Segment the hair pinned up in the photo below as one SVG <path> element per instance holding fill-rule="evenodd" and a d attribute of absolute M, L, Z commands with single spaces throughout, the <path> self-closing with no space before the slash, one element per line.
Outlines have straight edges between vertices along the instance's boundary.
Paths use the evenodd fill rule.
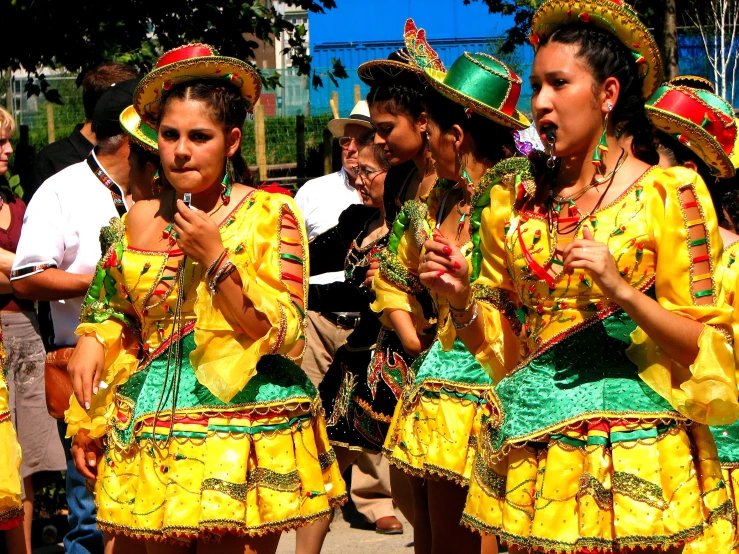
<path fill-rule="evenodd" d="M 188 81 L 165 92 L 162 99 L 162 105 L 158 116 L 160 122 L 171 99 L 188 100 L 193 100 L 203 103 L 207 108 L 212 119 L 223 126 L 224 132 L 228 132 L 234 128 L 242 129 L 248 113 L 248 104 L 236 86 L 224 81 L 208 79 Z M 230 159 L 233 166 L 232 181 L 248 185 L 253 185 L 253 176 L 242 156 L 240 144 L 238 150 Z"/>
<path fill-rule="evenodd" d="M 613 126 L 632 137 L 632 153 L 639 159 L 650 164 L 656 164 L 659 160 L 656 148 L 653 126 L 646 114 L 642 92 L 642 82 L 636 61 L 633 55 L 616 36 L 605 30 L 595 26 L 573 23 L 561 26 L 551 34 L 541 40 L 540 46 L 551 42 L 580 45 L 577 56 L 584 60 L 591 72 L 597 85 L 602 85 L 608 77 L 614 77 L 620 82 L 620 95 L 610 116 Z"/>
<path fill-rule="evenodd" d="M 376 105 L 385 111 L 393 115 L 398 115 L 402 114 L 415 121 L 426 111 L 426 106 L 423 91 L 419 88 L 397 83 L 399 84 L 389 84 L 372 87 L 367 96 L 367 101 L 370 108 Z"/>

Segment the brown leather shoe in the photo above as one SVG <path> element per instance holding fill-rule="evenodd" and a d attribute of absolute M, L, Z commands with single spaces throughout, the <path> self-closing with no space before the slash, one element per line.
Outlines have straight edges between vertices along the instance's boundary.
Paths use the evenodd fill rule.
<path fill-rule="evenodd" d="M 382 534 L 394 535 L 395 534 L 403 534 L 403 526 L 401 522 L 394 516 L 386 516 L 378 519 L 375 524 L 376 528 L 376 532 Z"/>

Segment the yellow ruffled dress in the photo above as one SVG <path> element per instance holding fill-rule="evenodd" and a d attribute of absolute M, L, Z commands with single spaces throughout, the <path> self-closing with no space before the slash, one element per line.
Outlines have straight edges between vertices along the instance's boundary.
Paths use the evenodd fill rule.
<path fill-rule="evenodd" d="M 343 501 L 347 493 L 328 440 L 318 393 L 302 370 L 285 356 L 302 340 L 304 321 L 300 302 L 305 298 L 308 273 L 304 227 L 293 200 L 285 196 L 257 190 L 236 206 L 221 226 L 221 237 L 242 280 L 244 295 L 271 324 L 268 333 L 257 340 L 233 329 L 215 303 L 202 276 L 204 269 L 187 258 L 178 283 L 166 280 L 165 267 L 175 265 L 167 252 L 143 251 L 130 247 L 122 224 L 100 264 L 83 309 L 77 335 L 96 334 L 106 351 L 103 379 L 109 387 L 96 395 L 87 414 L 73 397 L 67 416 L 70 436 L 85 428 L 94 437 L 105 437 L 107 447 L 95 484 L 98 527 L 148 540 L 205 538 L 226 533 L 252 535 L 296 527 L 329 515 L 332 507 Z M 157 303 L 146 303 L 152 292 L 168 284 Z M 174 315 L 179 306 L 182 316 L 176 323 Z M 297 247 L 304 255 L 289 254 Z"/>
<path fill-rule="evenodd" d="M 2 335 L 0 331 L 0 531 L 10 529 L 22 523 L 23 519 L 22 494 L 20 470 L 22 459 L 20 446 L 18 442 L 15 429 L 11 421 L 8 390 L 4 369 L 5 353 L 2 344 Z"/>
<path fill-rule="evenodd" d="M 715 440 L 722 472 L 729 496 L 736 507 L 737 503 L 737 490 L 739 490 L 739 422 L 724 426 L 710 427 L 711 432 Z M 735 361 L 739 367 L 739 351 L 736 347 L 736 341 L 739 336 L 739 295 L 736 290 L 739 285 L 739 263 L 735 263 L 739 257 L 739 241 L 735 241 L 724 248 L 720 268 L 722 272 L 721 280 L 727 304 L 734 308 L 732 325 L 735 345 Z M 687 545 L 683 554 L 715 554 L 719 552 L 725 552 L 733 554 L 739 554 L 739 537 L 735 534 L 731 534 L 724 520 L 719 519 L 706 530 L 705 536 Z"/>
<path fill-rule="evenodd" d="M 496 389 L 504 414 L 502 422 L 484 422 L 479 441 L 479 449 L 462 522 L 484 534 L 497 534 L 506 542 L 540 551 L 577 552 L 586 549 L 611 553 L 644 546 L 666 548 L 700 537 L 708 524 L 723 518 L 728 534 L 736 531 L 736 514 L 707 424 L 731 423 L 739 415 L 734 359 L 730 338 L 731 308 L 724 304 L 715 272 L 720 262 L 721 242 L 708 191 L 698 175 L 684 168 L 662 169 L 653 166 L 614 201 L 591 214 L 587 222 L 596 240 L 607 244 L 624 279 L 668 310 L 706 325 L 698 341 L 700 351 L 692 367 L 684 367 L 669 358 L 617 305 L 610 303 L 587 273 L 578 269 L 551 277 L 557 237 L 551 236 L 546 216 L 523 210 L 515 187 L 496 187 L 482 219 L 483 272 L 475 286 L 497 285 L 517 296 L 526 309 L 523 333 L 530 354 L 513 368 L 503 356 L 510 338 L 503 335 L 500 312 L 488 302 L 478 302 L 487 337 L 476 357 L 496 378 Z"/>
<path fill-rule="evenodd" d="M 494 391 L 494 382 L 461 342 L 453 339 L 447 343 L 437 339 L 413 364 L 410 384 L 404 390 L 393 417 L 384 446 L 385 453 L 391 463 L 409 474 L 425 478 L 434 475 L 444 477 L 464 486 L 468 485 L 475 457 L 481 421 L 488 418 L 500 419 L 500 410 Z M 437 223 L 437 215 L 452 186 L 437 184 L 424 204 L 417 201 L 409 201 L 398 219 L 406 218 L 405 226 L 395 223 L 390 244 L 372 284 L 378 300 L 371 307 L 386 320 L 385 310 L 394 309 L 410 312 L 418 332 L 426 332 L 431 322 L 438 322 L 442 327 L 450 324 L 448 305 L 434 306 L 432 313 L 418 301 L 426 293 L 416 274 L 423 251 L 423 244 Z M 479 217 L 490 198 L 490 191 L 508 176 L 516 173 L 525 159 L 510 159 L 500 163 L 486 172 L 472 198 L 471 227 L 473 238 L 461 248 L 471 266 L 474 237 L 479 235 Z M 491 289 L 494 298 L 485 296 L 515 319 L 506 295 L 501 296 Z M 393 239 L 397 245 L 397 254 L 393 253 Z"/>

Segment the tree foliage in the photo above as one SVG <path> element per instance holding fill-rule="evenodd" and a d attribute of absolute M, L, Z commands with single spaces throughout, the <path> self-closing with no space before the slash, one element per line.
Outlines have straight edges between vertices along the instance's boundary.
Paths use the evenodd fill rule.
<path fill-rule="evenodd" d="M 271 43 L 284 32 L 289 36 L 286 52 L 300 75 L 310 75 L 312 58 L 308 53 L 305 26 L 293 24 L 276 11 L 272 3 L 265 0 L 238 1 L 234 0 L 128 0 L 124 2 L 102 2 L 94 0 L 11 0 L 2 15 L 4 29 L 11 30 L 12 40 L 6 40 L 0 52 L 0 68 L 24 69 L 37 77 L 27 83 L 26 94 L 44 94 L 49 101 L 60 101 L 58 95 L 45 84 L 42 68 L 62 68 L 80 74 L 104 61 L 112 60 L 135 64 L 143 71 L 149 71 L 162 52 L 189 42 L 202 42 L 214 46 L 222 55 L 253 61 L 258 44 L 255 39 Z M 303 8 L 314 14 L 336 7 L 335 0 L 285 0 L 284 4 Z M 263 77 L 264 84 L 271 88 L 279 85 L 279 76 Z M 343 68 L 338 62 L 329 74 L 330 79 L 340 78 Z M 321 78 L 314 75 L 314 85 L 322 86 Z"/>
<path fill-rule="evenodd" d="M 508 30 L 501 48 L 501 52 L 512 53 L 516 47 L 527 43 L 531 25 L 532 16 L 543 0 L 463 0 L 464 4 L 469 4 L 473 2 L 481 2 L 487 6 L 490 12 L 513 17 L 513 24 Z M 665 33 L 665 0 L 631 0 L 630 3 L 639 15 L 643 23 L 654 32 L 657 42 L 664 53 L 665 35 L 670 33 Z M 681 14 L 699 4 L 700 0 L 678 0 L 677 13 Z M 685 19 L 679 18 L 678 25 L 686 25 Z"/>

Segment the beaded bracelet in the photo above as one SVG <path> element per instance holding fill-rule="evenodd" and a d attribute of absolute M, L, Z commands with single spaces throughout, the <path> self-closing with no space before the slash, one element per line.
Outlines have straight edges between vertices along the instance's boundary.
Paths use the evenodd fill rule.
<path fill-rule="evenodd" d="M 448 304 L 451 311 L 455 313 L 462 314 L 467 313 L 472 306 L 472 305 L 476 300 L 474 296 L 475 295 L 470 295 L 470 298 L 468 304 L 463 308 L 458 308 L 454 307 L 451 303 Z"/>
<path fill-rule="evenodd" d="M 478 315 L 478 304 L 476 301 L 474 304 L 474 308 L 472 316 L 467 322 L 459 324 L 455 321 L 452 316 L 452 323 L 455 329 L 456 330 L 460 330 L 464 329 L 468 327 L 477 319 Z"/>
<path fill-rule="evenodd" d="M 217 258 L 212 262 L 206 271 L 204 275 L 206 279 L 211 277 L 213 273 L 223 260 L 228 253 L 228 248 L 224 248 Z"/>
<path fill-rule="evenodd" d="M 230 260 L 227 260 L 214 276 L 213 278 L 208 281 L 208 288 L 212 294 L 217 294 L 217 285 L 227 278 L 236 268 Z"/>

